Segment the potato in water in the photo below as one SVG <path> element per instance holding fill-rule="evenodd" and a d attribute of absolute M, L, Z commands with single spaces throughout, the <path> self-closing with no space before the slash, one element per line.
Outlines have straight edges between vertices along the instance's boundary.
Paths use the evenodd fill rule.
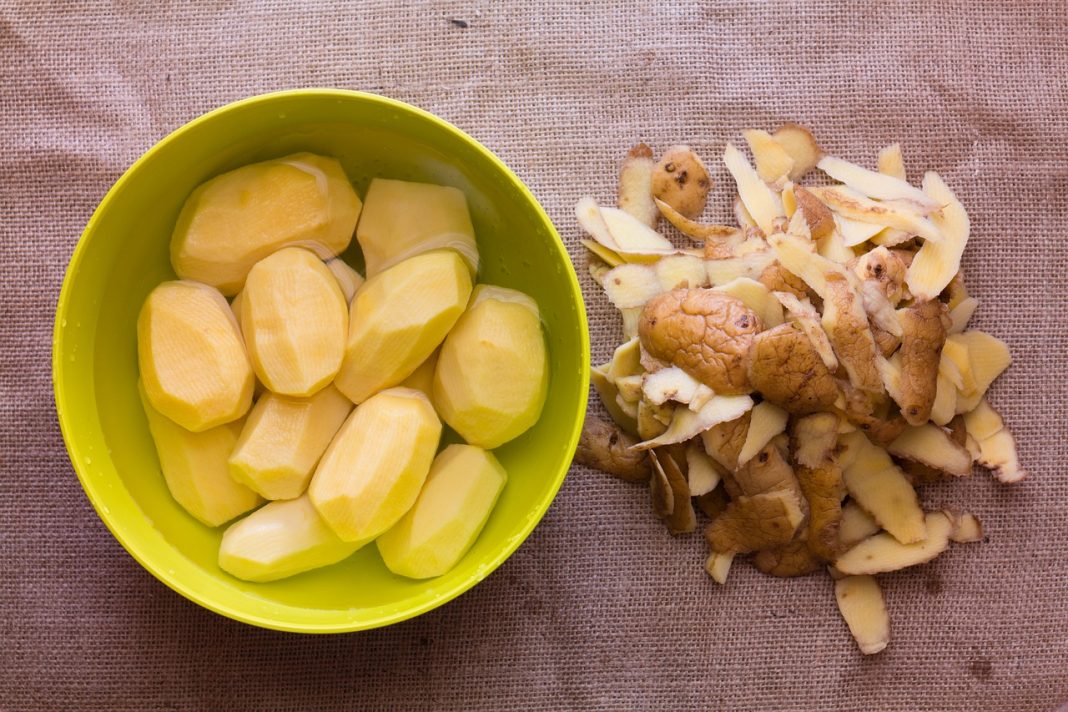
<path fill-rule="evenodd" d="M 458 253 L 451 250 L 437 250 L 410 258 L 371 278 L 361 287 L 351 306 L 349 331 L 344 360 L 336 379 L 336 386 L 355 403 L 360 403 L 376 392 L 398 384 L 409 376 L 440 344 L 463 312 L 471 292 L 471 277 L 466 265 Z"/>
<path fill-rule="evenodd" d="M 184 429 L 154 409 L 139 384 L 142 401 L 165 481 L 172 496 L 192 516 L 210 527 L 218 526 L 258 506 L 263 501 L 256 492 L 230 478 L 226 462 L 243 425 L 239 420 L 196 433 Z"/>
<path fill-rule="evenodd" d="M 440 248 L 456 250 L 464 259 L 474 274 L 480 262 L 465 195 L 454 187 L 376 178 L 369 187 L 356 235 L 364 256 L 368 278 L 417 254 Z"/>
<path fill-rule="evenodd" d="M 242 294 L 240 323 L 251 362 L 259 379 L 271 392 L 293 396 L 311 396 L 332 381 L 341 366 L 348 327 L 348 304 L 334 275 L 326 265 L 308 250 L 293 247 L 283 249 L 257 263 L 250 272 Z"/>
<path fill-rule="evenodd" d="M 519 436 L 538 420 L 545 400 L 548 381 L 547 355 L 537 304 L 528 296 L 518 291 L 481 284 L 476 289 L 469 307 L 446 339 L 439 356 L 433 388 L 433 402 L 442 418 L 470 444 L 492 449 Z"/>
<path fill-rule="evenodd" d="M 296 398 L 269 393 L 264 394 L 252 409 L 229 458 L 230 476 L 271 500 L 296 498 L 305 491 L 315 468 L 332 439 L 354 406 L 332 385 L 309 398 Z"/>
<path fill-rule="evenodd" d="M 414 503 L 424 482 L 436 452 L 442 429 L 441 423 L 425 395 L 410 389 L 395 388 L 380 392 L 357 407 L 334 438 L 318 466 L 308 491 L 312 502 L 332 530 L 345 541 L 366 543 L 394 525 Z"/>
<path fill-rule="evenodd" d="M 176 223 L 171 242 L 171 262 L 180 278 L 200 281 L 215 287 L 227 296 L 239 293 L 249 271 L 255 263 L 286 245 L 302 245 L 316 250 L 321 258 L 329 258 L 345 250 L 352 238 L 362 205 L 337 160 L 308 153 L 299 153 L 281 158 L 245 166 L 216 177 L 196 188 L 186 201 Z"/>
<path fill-rule="evenodd" d="M 377 539 L 377 547 L 388 568 L 395 574 L 420 579 L 442 575 L 452 568 L 472 545 L 484 526 L 507 479 L 505 470 L 491 453 L 475 446 L 455 444 L 446 448 L 435 458 L 425 484 L 415 504 L 397 524 Z"/>
<path fill-rule="evenodd" d="M 172 281 L 161 284 L 152 291 L 140 311 L 137 328 L 138 357 L 142 381 L 148 402 L 158 411 L 184 428 L 197 433 L 234 420 L 245 414 L 251 405 L 254 382 L 252 370 L 235 321 L 225 300 L 215 289 L 195 282 Z"/>
<path fill-rule="evenodd" d="M 357 550 L 361 544 L 343 541 L 326 525 L 306 495 L 296 499 L 272 502 L 229 527 L 223 535 L 218 558 L 220 568 L 241 579 L 257 582 L 272 581 L 339 562 Z"/>

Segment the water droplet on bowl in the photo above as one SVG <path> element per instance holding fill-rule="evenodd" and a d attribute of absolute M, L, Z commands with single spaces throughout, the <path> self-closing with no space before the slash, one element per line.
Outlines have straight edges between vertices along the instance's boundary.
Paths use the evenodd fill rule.
<path fill-rule="evenodd" d="M 61 320 L 61 327 L 66 327 L 67 325 L 67 319 L 65 318 Z"/>

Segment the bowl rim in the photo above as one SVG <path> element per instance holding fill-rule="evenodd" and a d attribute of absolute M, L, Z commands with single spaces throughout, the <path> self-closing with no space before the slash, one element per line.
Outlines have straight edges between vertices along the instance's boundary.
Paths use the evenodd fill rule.
<path fill-rule="evenodd" d="M 231 102 L 200 115 L 175 129 L 154 144 L 129 166 L 103 196 L 78 239 L 67 266 L 57 301 L 53 325 L 52 372 L 54 403 L 65 448 L 82 488 L 98 516 L 121 546 L 146 570 L 169 588 L 198 605 L 225 617 L 258 627 L 288 632 L 329 634 L 374 629 L 411 619 L 445 604 L 475 586 L 507 560 L 539 524 L 554 501 L 570 468 L 570 463 L 555 473 L 546 497 L 538 503 L 536 516 L 527 518 L 518 536 L 512 537 L 495 557 L 480 567 L 479 573 L 460 581 L 448 591 L 400 611 L 396 610 L 365 620 L 353 619 L 340 623 L 292 622 L 246 612 L 223 601 L 205 598 L 175 574 L 152 562 L 152 556 L 124 534 L 123 526 L 101 502 L 101 489 L 87 471 L 79 455 L 75 424 L 71 422 L 67 402 L 70 398 L 61 384 L 66 380 L 63 355 L 66 338 L 64 328 L 71 299 L 72 283 L 85 256 L 99 220 L 115 197 L 145 163 L 176 138 L 222 114 L 251 105 L 300 96 L 369 102 L 382 108 L 412 114 L 459 138 L 491 163 L 532 206 L 548 230 L 556 255 L 566 266 L 565 272 L 579 321 L 581 341 L 579 354 L 582 368 L 580 394 L 575 405 L 575 420 L 566 451 L 573 454 L 577 447 L 588 403 L 590 354 L 589 325 L 580 285 L 570 257 L 559 233 L 543 207 L 523 181 L 497 156 L 481 143 L 451 123 L 427 111 L 402 101 L 369 92 L 342 89 L 313 87 L 264 93 Z"/>

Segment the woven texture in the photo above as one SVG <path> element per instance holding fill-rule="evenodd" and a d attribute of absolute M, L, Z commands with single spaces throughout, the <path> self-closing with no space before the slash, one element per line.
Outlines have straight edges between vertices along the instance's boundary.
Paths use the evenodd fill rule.
<path fill-rule="evenodd" d="M 1062 303 L 1068 283 L 1068 25 L 1059 2 L 880 2 L 854 14 L 836 3 L 455 2 L 435 5 L 378 0 L 356 3 L 61 3 L 0 0 L 0 608 L 0 708 L 5 710 L 660 709 L 1052 710 L 1068 698 L 1068 473 L 1068 312 Z M 799 121 L 812 127 L 828 151 L 869 164 L 884 143 L 901 140 L 911 176 L 935 168 L 970 208 L 974 235 L 965 259 L 969 288 L 983 302 L 974 323 L 1010 342 L 1016 362 L 990 393 L 1016 434 L 1031 479 L 1010 489 L 984 475 L 924 489 L 926 505 L 955 504 L 981 515 L 990 536 L 986 544 L 955 547 L 932 565 L 883 577 L 895 640 L 879 657 L 862 659 L 838 616 L 827 577 L 774 580 L 739 562 L 722 588 L 701 571 L 706 548 L 699 535 L 674 539 L 652 518 L 646 490 L 576 467 L 542 525 L 514 556 L 476 589 L 433 613 L 388 629 L 344 636 L 305 637 L 253 629 L 204 611 L 161 585 L 125 554 L 92 511 L 69 465 L 56 423 L 49 377 L 51 320 L 65 265 L 95 205 L 127 166 L 167 132 L 215 106 L 260 92 L 306 85 L 377 91 L 435 112 L 476 136 L 516 170 L 547 208 L 580 266 L 584 263 L 571 207 L 583 193 L 611 202 L 618 162 L 632 142 L 689 143 L 710 159 L 743 129 Z M 618 318 L 582 269 L 596 360 L 605 360 L 620 337 Z M 727 217 L 727 188 L 716 192 L 709 217 Z M 730 185 L 720 162 L 710 160 L 718 185 Z"/>

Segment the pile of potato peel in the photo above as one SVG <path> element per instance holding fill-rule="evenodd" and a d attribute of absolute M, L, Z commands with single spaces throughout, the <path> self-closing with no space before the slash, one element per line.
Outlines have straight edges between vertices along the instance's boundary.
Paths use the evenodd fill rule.
<path fill-rule="evenodd" d="M 624 339 L 608 362 L 593 368 L 590 377 L 612 422 L 588 415 L 576 460 L 629 481 L 648 482 L 654 511 L 673 535 L 695 531 L 697 509 L 711 520 L 704 532 L 711 549 L 705 570 L 722 585 L 736 556 L 750 554 L 755 567 L 774 576 L 798 576 L 824 569 L 834 578 L 839 609 L 863 654 L 879 653 L 889 642 L 889 618 L 874 575 L 928 562 L 956 543 L 982 540 L 981 522 L 972 514 L 922 507 L 916 486 L 970 475 L 978 463 L 1005 484 L 1024 479 L 1013 437 L 984 394 L 1012 360 L 1006 343 L 967 325 L 979 302 L 966 292 L 960 261 L 971 230 L 967 211 L 937 173 L 927 172 L 917 186 L 908 182 L 899 144 L 881 150 L 875 171 L 824 153 L 806 128 L 791 124 L 771 133 L 754 129 L 743 133 L 754 160 L 728 142 L 721 158 L 736 183 L 733 226 L 698 222 L 713 186 L 706 164 L 687 146 L 672 146 L 658 161 L 645 143 L 629 150 L 620 173 L 616 208 L 583 198 L 575 210 L 584 231 L 591 275 L 622 314 Z M 663 222 L 693 244 L 681 248 L 659 231 Z"/>

